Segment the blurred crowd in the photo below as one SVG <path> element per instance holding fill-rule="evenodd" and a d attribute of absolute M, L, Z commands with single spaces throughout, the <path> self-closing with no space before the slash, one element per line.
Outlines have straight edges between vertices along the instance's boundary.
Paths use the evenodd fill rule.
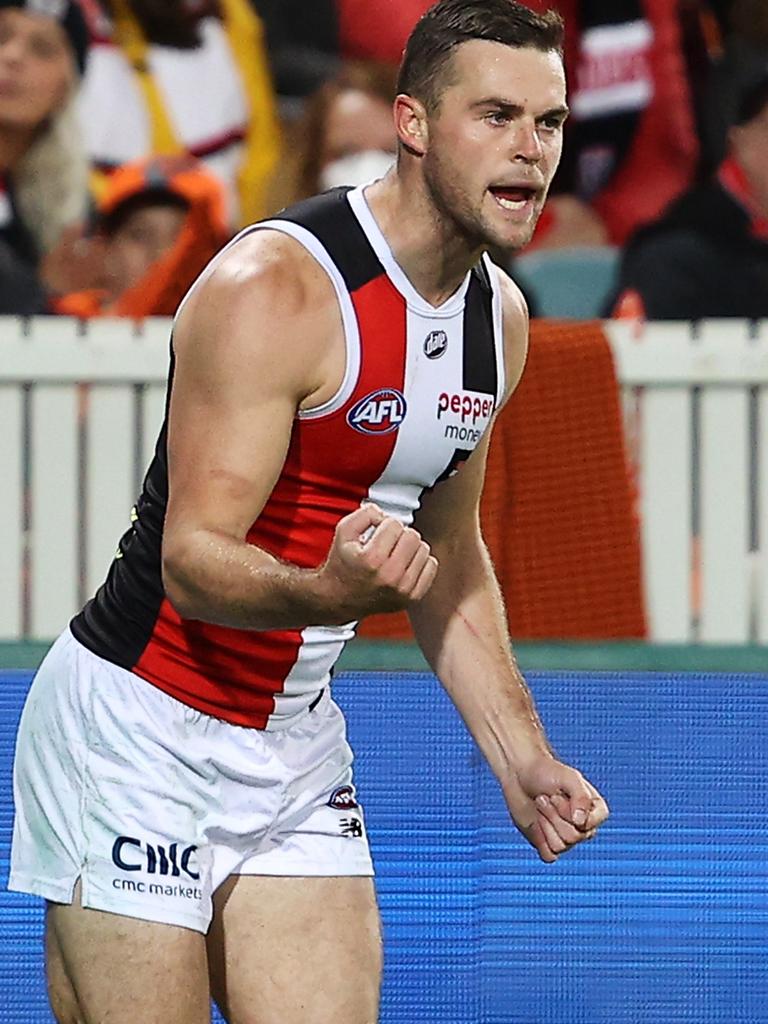
<path fill-rule="evenodd" d="M 333 186 L 360 184 L 385 174 L 397 156 L 391 112 L 397 65 L 406 37 L 430 0 L 0 0 L 0 314 L 169 315 L 206 262 L 239 228 L 303 197 Z M 566 59 L 571 115 L 566 128 L 563 161 L 532 243 L 513 260 L 499 253 L 513 274 L 535 255 L 608 253 L 611 278 L 600 294 L 598 315 L 677 319 L 768 316 L 768 0 L 529 0 L 530 7 L 558 9 L 566 21 Z"/>

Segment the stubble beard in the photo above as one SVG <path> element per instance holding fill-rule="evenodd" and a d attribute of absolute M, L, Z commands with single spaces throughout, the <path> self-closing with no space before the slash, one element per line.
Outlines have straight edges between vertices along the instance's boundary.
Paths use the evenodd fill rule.
<path fill-rule="evenodd" d="M 456 176 L 439 161 L 433 158 L 431 164 L 424 164 L 424 178 L 430 198 L 443 225 L 449 225 L 453 234 L 459 237 L 470 251 L 496 249 L 513 254 L 524 248 L 532 239 L 541 211 L 541 206 L 535 209 L 528 224 L 519 226 L 515 230 L 517 237 L 513 239 L 496 229 L 482 213 L 482 200 L 479 208 L 473 208 L 473 204 L 467 193 L 451 184 Z"/>

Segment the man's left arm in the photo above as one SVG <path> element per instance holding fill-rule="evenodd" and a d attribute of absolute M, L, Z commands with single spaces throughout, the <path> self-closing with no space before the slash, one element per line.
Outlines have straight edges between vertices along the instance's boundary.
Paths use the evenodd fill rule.
<path fill-rule="evenodd" d="M 451 479 L 442 482 L 425 497 L 414 524 L 430 546 L 440 568 L 428 594 L 408 609 L 417 640 L 433 670 L 449 694 L 500 783 L 513 820 L 544 861 L 552 862 L 570 847 L 592 835 L 609 813 L 602 796 L 577 770 L 559 761 L 552 752 L 530 693 L 512 654 L 502 596 L 480 529 L 479 507 L 489 440 L 487 435 L 478 448 Z M 527 332 L 525 311 L 516 289 L 505 297 L 507 375 L 513 389 L 523 370 Z"/>

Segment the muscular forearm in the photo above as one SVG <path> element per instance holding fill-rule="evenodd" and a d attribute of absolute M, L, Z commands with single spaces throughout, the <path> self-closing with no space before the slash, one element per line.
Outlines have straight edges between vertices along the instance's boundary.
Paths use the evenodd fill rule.
<path fill-rule="evenodd" d="M 316 568 L 303 568 L 282 562 L 270 554 L 226 532 L 174 525 L 167 531 L 163 547 L 163 574 L 167 596 L 182 617 L 237 628 L 263 630 L 344 624 L 375 611 L 396 611 L 421 598 L 431 585 L 438 565 L 416 531 L 407 528 L 372 504 L 366 504 L 338 521 L 326 560 Z"/>
<path fill-rule="evenodd" d="M 301 568 L 280 561 L 262 549 L 225 535 L 200 530 L 186 536 L 181 543 L 165 544 L 163 561 L 163 575 L 166 592 L 171 602 L 182 617 L 235 628 L 260 630 L 303 627 L 309 625 L 330 625 L 345 621 L 342 610 L 331 605 L 318 570 Z"/>
<path fill-rule="evenodd" d="M 410 614 L 417 639 L 430 664 L 448 692 L 495 774 L 501 779 L 533 756 L 551 752 L 529 691 L 512 655 L 502 601 L 489 556 L 479 536 L 452 546 L 452 550 L 436 551 L 440 567 L 434 584 L 424 599 L 410 609 Z"/>

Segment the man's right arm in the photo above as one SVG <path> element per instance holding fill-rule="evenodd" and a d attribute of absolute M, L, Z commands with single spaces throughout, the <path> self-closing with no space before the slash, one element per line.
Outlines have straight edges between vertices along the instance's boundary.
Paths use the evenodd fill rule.
<path fill-rule="evenodd" d="M 278 478 L 285 459 L 297 409 L 321 404 L 334 393 L 343 374 L 343 334 L 337 300 L 325 272 L 294 240 L 264 230 L 240 241 L 197 286 L 180 313 L 174 332 L 175 370 L 169 413 L 168 454 L 169 494 L 163 538 L 163 579 L 168 598 L 182 617 L 238 628 L 267 629 L 343 623 L 373 611 L 403 607 L 426 592 L 437 568 L 420 536 L 368 505 L 339 521 L 326 563 L 310 570 L 287 564 L 246 541 L 247 532 L 262 510 Z"/>

